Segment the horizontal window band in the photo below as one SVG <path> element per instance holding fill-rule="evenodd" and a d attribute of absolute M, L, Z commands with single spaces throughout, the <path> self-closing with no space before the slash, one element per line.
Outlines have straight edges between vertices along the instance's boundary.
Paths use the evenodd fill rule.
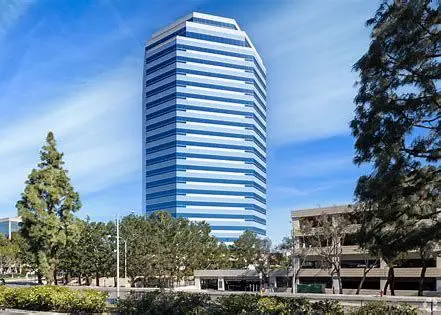
<path fill-rule="evenodd" d="M 234 69 L 238 69 L 248 71 L 254 71 L 253 67 L 237 64 L 225 62 L 216 61 L 205 59 L 196 58 L 192 57 L 176 56 L 176 62 L 183 62 L 185 63 L 190 62 L 198 64 L 217 66 L 222 67 Z"/>
<path fill-rule="evenodd" d="M 160 116 L 166 113 L 178 110 L 197 110 L 201 111 L 217 113 L 221 113 L 246 117 L 257 117 L 253 112 L 249 111 L 243 111 L 214 107 L 202 106 L 198 105 L 178 104 L 171 104 L 170 106 L 157 110 L 146 115 L 147 120 Z M 262 122 L 259 123 L 265 127 Z"/>
<path fill-rule="evenodd" d="M 211 160 L 215 161 L 219 160 L 228 162 L 229 161 L 238 161 L 253 165 L 260 169 L 262 172 L 266 173 L 266 168 L 260 164 L 257 160 L 251 158 L 247 158 L 228 156 L 214 155 L 204 154 L 182 153 L 171 153 L 173 154 L 168 154 L 157 158 L 146 160 L 146 165 L 148 166 L 173 160 L 183 159 L 190 158 L 195 158 Z"/>
<path fill-rule="evenodd" d="M 205 76 L 224 79 L 234 80 L 243 82 L 248 83 L 254 83 L 254 79 L 249 77 L 245 77 L 232 75 L 223 74 L 214 72 L 210 72 L 197 70 L 180 68 L 176 69 L 177 74 L 191 74 Z"/>
<path fill-rule="evenodd" d="M 171 70 L 170 70 L 145 81 L 145 86 L 148 86 L 170 77 L 174 76 L 178 74 L 184 75 L 191 74 L 204 76 L 216 78 L 233 80 L 245 83 L 253 84 L 260 92 L 260 87 L 254 82 L 256 82 L 253 78 L 230 75 L 223 74 L 214 72 L 209 72 L 196 70 L 180 68 L 176 68 Z"/>
<path fill-rule="evenodd" d="M 188 218 L 192 217 L 193 218 L 219 219 L 242 219 L 246 221 L 253 221 L 262 224 L 266 225 L 266 220 L 256 216 L 252 215 L 231 214 L 213 213 L 214 214 L 208 213 L 187 213 L 179 212 L 176 215 L 179 217 Z"/>
<path fill-rule="evenodd" d="M 261 96 L 257 93 L 253 91 L 252 95 L 253 95 L 256 100 L 262 107 L 262 108 L 266 110 L 266 104 L 264 103 L 265 99 L 264 101 L 261 100 Z"/>
<path fill-rule="evenodd" d="M 156 211 L 171 208 L 179 208 L 187 206 L 205 206 L 210 207 L 210 206 L 230 208 L 231 207 L 242 207 L 246 210 L 256 211 L 263 214 L 266 214 L 266 209 L 252 203 L 239 203 L 217 202 L 193 201 L 173 201 L 169 202 L 164 202 L 156 204 L 148 205 L 145 210 L 150 209 L 147 211 Z"/>
<path fill-rule="evenodd" d="M 247 93 L 251 93 L 251 94 L 255 93 L 253 90 L 241 88 L 227 86 L 225 85 L 220 85 L 203 83 L 191 81 L 177 80 L 176 79 L 175 84 L 175 85 L 180 86 L 185 86 L 183 87 L 190 86 L 201 87 L 219 90 L 231 91 L 236 92 Z M 160 87 L 154 90 L 160 89 L 162 88 Z M 150 94 L 150 91 L 146 92 Z M 151 91 L 154 92 L 155 94 L 158 92 Z"/>
<path fill-rule="evenodd" d="M 250 45 L 244 40 L 233 39 L 224 37 L 209 35 L 194 32 L 190 32 L 186 31 L 185 37 L 191 38 L 208 41 L 211 42 L 215 42 L 225 44 L 250 48 Z"/>
<path fill-rule="evenodd" d="M 145 81 L 145 86 L 148 86 L 156 83 L 166 79 L 177 75 L 177 69 L 173 69 L 156 76 L 151 79 Z"/>
<path fill-rule="evenodd" d="M 202 106 L 183 104 L 179 102 L 172 104 L 165 108 L 159 109 L 150 113 L 146 115 L 146 120 L 152 119 L 161 116 L 161 115 L 179 110 L 188 110 L 186 109 L 218 113 L 223 113 L 232 115 L 236 115 L 246 117 L 253 117 L 257 123 L 261 126 L 261 128 L 265 130 L 266 126 L 264 124 L 261 119 L 266 123 L 266 115 L 260 110 L 258 106 L 252 105 L 254 106 L 245 105 L 245 107 L 251 107 L 259 114 L 257 115 L 252 112 L 241 111 L 226 109 L 214 107 Z"/>
<path fill-rule="evenodd" d="M 207 76 L 208 72 L 194 71 L 193 70 L 185 71 L 188 69 L 173 69 L 150 80 L 146 81 L 146 86 L 153 84 L 174 76 L 178 74 L 192 74 L 191 72 L 197 75 L 202 75 Z M 246 83 L 249 81 L 242 80 L 247 78 L 239 79 L 238 77 L 226 75 L 219 75 L 215 73 L 210 73 L 208 76 L 216 78 L 233 77 L 235 78 L 231 80 L 239 80 Z M 254 82 L 254 87 L 259 90 L 260 94 L 265 95 L 261 91 L 259 86 Z M 165 86 L 167 87 L 160 90 L 162 91 L 166 90 L 169 88 L 174 87 L 169 82 L 170 86 Z M 263 112 L 259 110 L 259 114 L 266 120 L 266 117 Z M 252 92 L 253 96 L 258 100 L 259 94 Z M 267 105 L 263 106 L 261 101 L 258 101 L 262 107 L 266 108 Z M 157 93 L 150 95 L 148 91 L 145 96 L 151 96 Z M 249 80 L 254 81 L 253 78 Z M 176 80 L 172 81 L 176 83 Z M 191 83 L 187 85 L 192 85 Z M 251 91 L 250 89 L 246 91 Z M 265 99 L 265 97 L 262 98 Z"/>
<path fill-rule="evenodd" d="M 264 151 L 266 151 L 266 145 L 261 143 L 255 136 L 229 133 L 221 132 L 210 131 L 200 130 L 185 129 L 181 128 L 178 128 L 170 130 L 154 135 L 155 136 L 146 137 L 146 141 L 149 142 L 155 141 L 169 137 L 175 135 L 198 135 L 211 136 L 224 137 L 241 139 L 254 142 L 258 146 Z"/>
<path fill-rule="evenodd" d="M 156 118 L 161 117 L 167 114 L 172 113 L 176 113 L 177 109 L 176 104 L 172 104 L 171 106 L 160 109 L 153 112 L 145 116 L 147 123 L 151 120 Z"/>
<path fill-rule="evenodd" d="M 234 24 L 223 22 L 210 20 L 196 17 L 192 17 L 187 21 L 191 22 L 208 25 L 225 28 L 237 30 L 236 26 Z"/>
<path fill-rule="evenodd" d="M 145 69 L 144 73 L 146 76 L 154 73 L 157 71 L 162 69 L 170 65 L 175 65 L 177 61 L 176 58 L 176 56 L 173 57 L 155 65 Z"/>
<path fill-rule="evenodd" d="M 251 175 L 258 179 L 264 183 L 266 183 L 266 178 L 261 175 L 256 171 L 252 169 L 231 168 L 223 167 L 202 166 L 194 165 L 173 165 L 171 166 L 164 167 L 151 171 L 146 171 L 146 177 L 156 176 L 168 173 L 182 171 L 197 171 L 227 173 L 235 173 L 242 174 L 241 176 Z"/>
<path fill-rule="evenodd" d="M 146 128 L 146 132 L 154 130 L 171 124 L 182 123 L 201 123 L 217 125 L 221 126 L 242 127 L 249 130 L 252 130 L 258 134 L 262 139 L 266 139 L 265 135 L 256 127 L 252 124 L 233 122 L 218 120 L 206 119 L 190 117 L 171 117 L 173 118 L 166 119 L 157 123 L 149 124 Z"/>
<path fill-rule="evenodd" d="M 255 65 L 259 72 L 259 74 L 265 81 L 267 78 L 266 74 L 263 70 L 256 58 L 252 55 L 238 53 L 221 50 L 195 46 L 191 45 L 180 44 L 176 44 L 172 46 L 162 50 L 154 54 L 147 57 L 145 61 L 146 64 L 150 63 L 157 59 L 170 53 L 177 50 L 190 50 L 210 53 L 227 56 L 236 57 L 247 59 L 252 59 Z M 265 89 L 267 84 L 262 84 Z"/>
<path fill-rule="evenodd" d="M 158 59 L 171 53 L 176 51 L 176 44 L 171 45 L 173 46 L 166 47 L 153 54 L 146 54 L 145 62 L 145 66 L 146 65 Z"/>
<path fill-rule="evenodd" d="M 175 56 L 155 65 L 150 67 L 146 67 L 145 71 L 145 75 L 148 75 L 168 65 L 175 63 L 181 62 L 185 63 L 190 62 L 198 64 L 217 66 L 222 67 L 234 69 L 238 69 L 251 72 L 255 71 L 253 67 L 247 66 L 231 63 L 196 58 L 180 56 Z M 263 83 L 262 86 L 266 86 Z M 260 79 L 259 77 L 260 81 L 263 81 Z"/>
<path fill-rule="evenodd" d="M 188 69 L 180 68 L 175 68 L 145 81 L 145 85 L 146 87 L 153 84 L 161 81 L 167 78 L 174 76 L 178 74 L 182 74 L 184 75 L 191 74 L 204 76 L 216 78 L 234 80 L 246 83 L 254 84 L 253 85 L 258 91 L 263 99 L 266 99 L 266 95 L 259 86 L 254 79 L 255 78 L 237 76 L 233 75 L 229 75 L 213 72 L 209 72 L 197 70 Z"/>
<path fill-rule="evenodd" d="M 265 80 L 267 78 L 265 73 L 259 64 L 256 58 L 252 55 L 245 54 L 215 49 L 208 48 L 182 44 L 176 44 L 176 49 L 192 50 L 195 51 L 211 53 L 215 54 L 228 56 L 233 57 L 237 57 L 247 59 L 252 59 L 254 63 L 258 69 L 260 73 Z"/>
<path fill-rule="evenodd" d="M 253 86 L 257 89 L 261 96 L 266 100 L 266 95 L 257 83 L 256 85 L 256 82 L 253 82 Z"/>
<path fill-rule="evenodd" d="M 239 236 L 235 237 L 216 237 L 220 242 L 225 243 L 233 243 L 239 239 Z"/>
<path fill-rule="evenodd" d="M 164 84 L 152 90 L 146 90 L 146 97 L 150 97 L 155 95 L 168 89 L 179 86 L 185 87 L 189 86 L 200 87 L 218 90 L 225 91 L 229 91 L 245 93 L 251 93 L 257 100 L 256 93 L 252 90 L 227 86 L 195 82 L 191 81 L 178 80 L 174 80 L 174 81 Z"/>
<path fill-rule="evenodd" d="M 208 178 L 186 177 L 173 177 L 165 179 L 149 182 L 146 184 L 146 188 L 151 188 L 166 185 L 172 184 L 192 182 L 209 183 L 213 183 L 213 185 L 218 184 L 241 184 L 247 187 L 253 187 L 265 193 L 266 193 L 266 189 L 262 186 L 253 181 L 247 180 L 234 180 L 230 179 Z"/>
<path fill-rule="evenodd" d="M 147 200 L 150 200 L 164 197 L 175 196 L 179 195 L 184 196 L 190 194 L 206 195 L 207 198 L 214 195 L 219 196 L 228 196 L 245 197 L 249 198 L 254 199 L 266 205 L 266 199 L 255 193 L 249 192 L 243 191 L 245 192 L 235 191 L 204 190 L 196 189 L 170 189 L 172 190 L 159 191 L 161 192 L 147 193 L 146 196 Z M 221 198 L 223 197 L 218 197 Z"/>
<path fill-rule="evenodd" d="M 212 143 L 201 142 L 189 141 L 180 141 L 182 140 L 177 141 L 175 140 L 146 149 L 146 154 L 155 152 L 160 151 L 167 148 L 180 146 L 182 147 L 189 146 L 193 146 L 209 148 L 217 148 L 232 149 L 241 150 L 254 153 L 262 160 L 266 163 L 266 157 L 261 154 L 256 148 L 247 146 L 235 145 L 226 144 Z"/>
<path fill-rule="evenodd" d="M 231 231 L 238 230 L 245 230 L 254 232 L 261 235 L 266 235 L 266 230 L 251 226 L 219 226 L 211 225 L 211 230 L 214 232 L 216 232 L 216 230 L 233 230 Z"/>
<path fill-rule="evenodd" d="M 162 38 L 151 44 L 146 46 L 146 50 L 149 50 L 163 43 L 172 38 L 177 36 L 181 36 L 185 35 L 186 31 L 185 27 L 184 27 L 175 32 L 172 33 Z"/>
<path fill-rule="evenodd" d="M 249 72 L 253 73 L 259 83 L 266 89 L 266 82 L 263 81 L 255 70 L 253 69 L 252 71 L 248 70 L 244 70 L 247 72 Z"/>
<path fill-rule="evenodd" d="M 149 109 L 162 104 L 170 100 L 182 98 L 182 99 L 189 98 L 217 101 L 229 103 L 249 105 L 252 106 L 256 106 L 256 104 L 252 101 L 247 100 L 237 99 L 222 97 L 208 95 L 196 94 L 179 92 L 175 92 L 167 95 L 158 99 L 146 103 L 146 108 Z M 267 107 L 264 107 L 265 112 Z"/>
<path fill-rule="evenodd" d="M 163 103 L 171 99 L 180 98 L 192 98 L 199 99 L 216 101 L 220 101 L 228 103 L 233 103 L 249 105 L 254 105 L 253 101 L 247 100 L 237 99 L 222 97 L 208 95 L 194 94 L 190 93 L 176 92 L 177 93 L 172 93 L 156 100 L 152 101 L 151 101 L 146 104 L 147 108 L 151 108 L 155 106 Z"/>

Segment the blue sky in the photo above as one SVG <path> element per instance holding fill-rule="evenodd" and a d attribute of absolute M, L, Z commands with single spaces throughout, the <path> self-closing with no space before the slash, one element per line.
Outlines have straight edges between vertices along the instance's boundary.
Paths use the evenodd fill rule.
<path fill-rule="evenodd" d="M 101 220 L 111 220 L 116 214 L 141 213 L 141 86 L 144 42 L 156 31 L 192 11 L 196 11 L 234 18 L 249 35 L 262 56 L 268 71 L 269 90 L 268 117 L 268 236 L 276 243 L 290 232 L 290 211 L 295 209 L 351 203 L 356 180 L 363 170 L 352 165 L 353 143 L 348 124 L 353 114 L 354 83 L 357 76 L 350 68 L 368 47 L 370 31 L 364 26 L 365 20 L 372 16 L 378 5 L 378 1 L 349 0 L 267 0 L 194 0 L 130 1 L 116 0 L 74 1 L 60 0 L 0 0 L 0 217 L 15 215 L 15 203 L 23 189 L 26 176 L 38 161 L 40 148 L 48 130 L 54 131 L 65 159 L 73 183 L 81 195 L 84 205 L 78 216 Z"/>

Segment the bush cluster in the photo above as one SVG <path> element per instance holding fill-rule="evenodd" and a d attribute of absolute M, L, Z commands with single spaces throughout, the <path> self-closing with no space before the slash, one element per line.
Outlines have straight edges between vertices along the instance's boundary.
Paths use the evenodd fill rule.
<path fill-rule="evenodd" d="M 337 302 L 332 301 L 320 302 L 310 302 L 305 299 L 291 297 L 263 296 L 248 294 L 227 295 L 211 300 L 209 295 L 197 293 L 171 292 L 165 292 L 156 291 L 139 294 L 132 293 L 127 299 L 119 301 L 118 308 L 119 312 L 125 314 L 147 314 L 160 315 L 164 314 L 177 315 L 227 315 L 242 314 L 259 315 L 263 314 L 286 315 L 323 315 L 327 314 L 338 315 L 343 315 L 343 307 Z"/>
<path fill-rule="evenodd" d="M 106 307 L 106 303 L 107 293 L 91 289 L 77 290 L 56 286 L 37 286 L 33 287 L 16 288 L 4 287 L 0 287 L 0 307 L 5 308 L 41 311 L 54 311 L 74 313 L 92 313 L 103 312 Z"/>
<path fill-rule="evenodd" d="M 419 313 L 417 309 L 407 304 L 388 304 L 383 301 L 379 301 L 375 302 L 371 302 L 357 309 L 352 312 L 352 315 L 418 315 Z"/>

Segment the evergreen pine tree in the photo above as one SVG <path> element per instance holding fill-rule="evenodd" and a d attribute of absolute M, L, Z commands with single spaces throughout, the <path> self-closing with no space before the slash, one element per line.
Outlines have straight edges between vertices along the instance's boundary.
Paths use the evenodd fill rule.
<path fill-rule="evenodd" d="M 373 18 L 366 23 L 372 27 L 372 40 L 368 50 L 353 67 L 360 75 L 358 94 L 355 99 L 356 104 L 355 117 L 351 123 L 356 151 L 355 164 L 371 163 L 373 167 L 372 173 L 359 179 L 355 193 L 359 203 L 357 207 L 361 222 L 360 245 L 370 251 L 372 255 L 380 255 L 389 267 L 389 277 L 384 291 L 390 285 L 392 295 L 394 291 L 394 273 L 393 269 L 409 250 L 415 250 L 420 253 L 423 264 L 430 255 L 430 243 L 441 241 L 441 170 L 440 166 L 441 152 L 441 100 L 440 95 L 441 63 L 440 2 L 427 0 L 400 1 L 384 0 Z M 422 294 L 425 272 L 422 267 L 419 295 Z"/>
<path fill-rule="evenodd" d="M 26 182 L 25 190 L 16 206 L 19 214 L 22 218 L 22 235 L 29 245 L 29 251 L 33 254 L 40 281 L 43 275 L 46 279 L 48 284 L 56 284 L 57 261 L 60 250 L 64 248 L 70 239 L 77 237 L 76 227 L 73 213 L 79 210 L 81 206 L 80 197 L 71 184 L 67 172 L 63 167 L 63 153 L 58 152 L 53 132 L 49 132 L 46 139 L 46 144 L 40 152 L 41 160 L 37 168 L 32 170 Z"/>

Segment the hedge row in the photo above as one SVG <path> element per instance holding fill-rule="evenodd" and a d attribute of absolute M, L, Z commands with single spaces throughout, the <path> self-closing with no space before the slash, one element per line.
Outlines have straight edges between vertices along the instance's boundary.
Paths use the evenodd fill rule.
<path fill-rule="evenodd" d="M 227 315 L 242 314 L 259 315 L 263 314 L 276 315 L 344 315 L 343 307 L 337 301 L 311 302 L 302 298 L 270 296 L 263 296 L 247 294 L 229 295 L 219 297 L 213 301 L 208 294 L 201 294 L 178 292 L 165 292 L 155 291 L 146 293 L 133 293 L 126 299 L 119 302 L 118 307 L 118 311 L 123 314 L 182 315 Z M 356 315 L 387 315 L 393 315 L 397 314 L 410 315 L 414 315 L 418 314 L 417 310 L 405 305 L 401 306 L 399 305 L 393 306 L 382 303 L 375 302 L 367 304 L 349 314 Z"/>
<path fill-rule="evenodd" d="M 103 312 L 106 308 L 106 303 L 107 293 L 91 289 L 77 290 L 56 286 L 39 286 L 19 288 L 1 287 L 0 288 L 0 307 L 5 308 L 41 311 L 54 311 L 74 313 L 98 313 Z"/>

